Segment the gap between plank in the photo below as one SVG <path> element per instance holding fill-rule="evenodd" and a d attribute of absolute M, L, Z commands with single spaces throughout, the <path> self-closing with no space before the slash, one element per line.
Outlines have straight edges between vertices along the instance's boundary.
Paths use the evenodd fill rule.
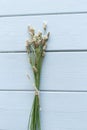
<path fill-rule="evenodd" d="M 79 14 L 87 14 L 87 11 L 82 11 L 78 12 L 66 12 L 52 13 L 40 13 L 34 14 L 36 13 L 28 14 L 12 14 L 4 15 L 0 15 L 0 18 L 5 17 L 16 17 L 29 16 L 36 16 L 49 15 L 63 15 L 76 14 L 74 15 Z"/>
<path fill-rule="evenodd" d="M 87 52 L 87 49 L 76 49 L 72 50 L 74 49 L 71 49 L 67 50 L 46 50 L 46 52 Z M 0 51 L 0 53 L 28 53 L 25 51 Z"/>
<path fill-rule="evenodd" d="M 87 90 L 40 90 L 41 93 L 44 93 L 42 92 L 47 93 L 61 93 L 59 92 L 63 93 L 67 93 L 65 92 L 70 93 L 87 93 Z M 16 90 L 18 89 L 0 89 L 0 92 L 34 92 L 34 90 L 32 90 L 20 89 Z"/>

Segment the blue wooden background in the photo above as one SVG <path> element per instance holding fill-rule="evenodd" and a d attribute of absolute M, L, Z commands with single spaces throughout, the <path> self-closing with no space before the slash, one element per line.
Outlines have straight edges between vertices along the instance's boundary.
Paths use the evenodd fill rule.
<path fill-rule="evenodd" d="M 46 56 L 43 63 L 41 75 L 41 87 L 40 91 L 41 105 L 41 122 L 42 130 L 87 130 L 87 0 L 52 0 L 54 1 L 48 0 L 7 0 L 9 1 L 4 0 L 0 0 L 0 130 L 27 130 L 28 119 L 32 104 L 34 94 L 33 85 L 33 75 L 30 64 L 28 62 L 28 58 L 25 49 L 25 42 L 28 37 L 27 28 L 28 24 L 32 24 L 37 30 L 42 28 L 42 24 L 43 20 L 48 21 L 48 29 L 51 33 L 50 39 L 48 43 L 48 47 L 47 49 Z M 29 81 L 26 74 L 29 73 L 31 80 Z"/>

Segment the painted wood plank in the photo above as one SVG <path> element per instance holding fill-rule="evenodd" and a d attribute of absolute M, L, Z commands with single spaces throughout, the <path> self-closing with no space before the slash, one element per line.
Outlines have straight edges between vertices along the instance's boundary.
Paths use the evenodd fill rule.
<path fill-rule="evenodd" d="M 48 29 L 51 33 L 50 39 L 48 43 L 48 50 L 59 50 L 76 49 L 87 49 L 87 35 L 86 37 L 87 31 L 87 14 L 81 15 L 83 14 L 78 14 L 80 15 L 59 15 L 51 16 L 53 15 L 45 16 L 41 16 L 23 17 L 5 18 L 0 18 L 0 51 L 24 51 L 25 49 L 25 42 L 28 37 L 27 26 L 30 24 L 34 25 L 35 28 L 36 26 L 36 30 L 41 29 L 42 29 L 42 24 L 43 20 L 47 20 L 48 22 Z"/>
<path fill-rule="evenodd" d="M 43 63 L 41 75 L 41 90 L 78 90 L 87 91 L 87 52 L 79 53 L 81 52 L 76 52 L 74 53 L 70 52 L 66 53 L 64 52 L 60 53 L 56 52 L 47 52 L 46 56 Z M 28 63 L 27 54 L 19 53 L 17 54 L 13 53 L 7 53 L 3 54 L 0 54 L 0 89 L 3 90 L 7 89 L 10 90 L 32 90 L 34 81 L 33 80 L 33 76 L 30 64 Z M 31 79 L 29 80 L 26 75 L 27 72 L 30 75 Z"/>
<path fill-rule="evenodd" d="M 41 92 L 40 99 L 41 97 L 41 109 L 42 107 L 41 114 L 41 122 L 42 130 L 49 130 L 47 129 L 54 130 L 87 130 L 87 103 L 86 101 L 87 97 L 87 93 L 53 93 L 45 92 L 47 93 Z M 0 129 L 3 130 L 27 130 L 27 127 L 29 115 L 33 99 L 33 93 L 29 92 L 0 92 Z"/>
<path fill-rule="evenodd" d="M 37 1 L 31 0 L 33 1 L 29 0 L 21 0 L 23 1 L 19 0 L 18 1 L 16 0 L 12 0 L 4 1 L 6 0 L 1 0 L 0 3 L 0 15 L 5 15 L 20 14 L 36 14 L 41 13 L 39 14 L 44 13 L 53 13 L 68 12 L 82 12 L 87 11 L 87 1 L 85 0 L 75 1 L 77 0 L 55 0 L 50 2 L 50 0 L 40 0 L 42 1 L 38 0 Z"/>

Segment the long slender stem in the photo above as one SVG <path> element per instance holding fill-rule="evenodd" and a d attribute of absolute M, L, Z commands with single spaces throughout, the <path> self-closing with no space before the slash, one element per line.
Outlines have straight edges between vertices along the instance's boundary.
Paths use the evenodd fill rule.
<path fill-rule="evenodd" d="M 46 31 L 46 27 L 47 27 L 46 23 L 44 23 L 43 26 L 44 31 L 46 34 L 42 35 L 42 32 L 39 31 L 36 35 L 35 32 L 35 31 L 33 27 L 29 26 L 28 28 L 30 36 L 30 39 L 26 41 L 26 47 L 27 51 L 30 61 L 30 63 L 32 67 L 34 74 L 35 84 L 36 90 L 35 88 L 35 94 L 32 107 L 30 117 L 28 130 L 41 130 L 40 119 L 40 103 L 39 96 L 40 95 L 36 94 L 38 90 L 39 92 L 40 86 L 40 76 L 42 64 L 43 58 L 45 56 L 45 52 L 47 45 L 48 44 L 46 44 L 49 37 L 49 33 L 50 35 L 49 31 L 47 34 Z"/>
<path fill-rule="evenodd" d="M 41 130 L 40 121 L 40 103 L 38 95 L 35 95 L 33 102 L 31 113 L 31 118 L 29 124 L 30 122 L 30 130 L 38 130 L 36 129 Z"/>

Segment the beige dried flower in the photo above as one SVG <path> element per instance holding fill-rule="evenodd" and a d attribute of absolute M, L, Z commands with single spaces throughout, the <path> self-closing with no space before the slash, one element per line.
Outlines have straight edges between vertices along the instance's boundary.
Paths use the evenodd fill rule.
<path fill-rule="evenodd" d="M 35 30 L 32 26 L 28 26 L 29 33 L 32 35 L 34 35 L 35 31 Z"/>
<path fill-rule="evenodd" d="M 41 37 L 42 36 L 42 32 L 40 31 L 39 30 L 37 35 Z"/>
<path fill-rule="evenodd" d="M 38 72 L 37 68 L 35 66 L 31 67 L 33 68 L 34 72 Z"/>
<path fill-rule="evenodd" d="M 44 58 L 45 54 L 45 51 L 43 51 L 42 55 Z"/>
<path fill-rule="evenodd" d="M 26 43 L 26 47 L 28 47 L 29 43 L 29 41 L 27 39 L 25 45 Z"/>
<path fill-rule="evenodd" d="M 47 22 L 45 20 L 43 23 L 43 29 L 46 30 L 47 26 Z"/>
<path fill-rule="evenodd" d="M 43 47 L 43 50 L 46 50 L 47 47 L 46 43 Z"/>
<path fill-rule="evenodd" d="M 50 35 L 50 32 L 48 32 L 47 35 L 48 39 Z"/>
<path fill-rule="evenodd" d="M 42 44 L 44 47 L 45 43 L 45 40 L 43 38 L 42 40 Z"/>
<path fill-rule="evenodd" d="M 37 48 L 39 46 L 38 42 L 35 42 L 35 47 Z"/>
<path fill-rule="evenodd" d="M 38 45 L 40 45 L 42 41 L 43 40 L 38 40 Z"/>
<path fill-rule="evenodd" d="M 42 38 L 46 41 L 48 40 L 48 36 L 46 35 Z"/>
<path fill-rule="evenodd" d="M 33 42 L 37 42 L 35 41 L 37 40 L 34 36 L 32 40 Z"/>

